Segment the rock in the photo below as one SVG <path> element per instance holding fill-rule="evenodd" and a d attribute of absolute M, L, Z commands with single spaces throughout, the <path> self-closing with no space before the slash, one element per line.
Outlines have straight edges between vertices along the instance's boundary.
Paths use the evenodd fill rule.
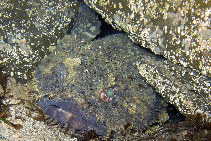
<path fill-rule="evenodd" d="M 178 1 L 174 0 L 170 1 L 166 0 L 162 1 L 163 2 L 152 0 L 145 0 L 134 1 L 128 0 L 116 1 L 112 0 L 107 1 L 95 0 L 85 0 L 86 4 L 99 13 L 104 17 L 106 21 L 110 23 L 114 27 L 123 30 L 128 33 L 129 37 L 134 41 L 138 43 L 144 47 L 149 48 L 156 54 L 162 55 L 170 60 L 175 63 L 179 63 L 194 70 L 197 70 L 204 75 L 211 76 L 211 39 L 210 37 L 211 31 L 209 27 L 210 25 L 210 3 L 207 1 Z"/>
<path fill-rule="evenodd" d="M 136 63 L 140 73 L 147 81 L 150 84 L 169 102 L 175 105 L 180 112 L 186 115 L 191 114 L 201 113 L 206 121 L 210 121 L 210 115 L 211 79 L 211 66 L 210 27 L 210 17 L 209 19 L 210 9 L 208 1 L 165 1 L 161 2 L 144 0 L 146 1 L 134 1 L 124 0 L 120 2 L 118 1 L 85 0 L 85 3 L 90 7 L 102 15 L 102 17 L 115 28 L 125 31 L 133 41 L 147 48 L 149 48 L 156 54 L 162 55 L 169 60 L 156 59 L 153 57 L 144 57 Z M 183 65 L 183 67 L 178 65 L 179 64 Z"/>
<path fill-rule="evenodd" d="M 200 141 L 205 140 L 210 140 L 211 138 L 211 134 L 210 127 L 211 123 L 209 122 L 204 122 L 203 119 L 200 114 L 196 114 L 196 115 L 193 116 L 193 115 L 187 117 L 185 122 L 183 121 L 170 123 L 166 123 L 166 124 L 162 126 L 156 125 L 151 127 L 146 130 L 144 136 L 143 134 L 141 139 L 142 141 L 149 140 L 196 140 Z"/>
<path fill-rule="evenodd" d="M 55 47 L 57 43 L 57 40 L 62 38 L 67 32 L 69 24 L 73 21 L 78 6 L 78 2 L 74 0 L 70 1 L 67 0 L 63 1 L 35 0 L 23 1 L 20 0 L 16 1 L 1 1 L 0 6 L 0 12 L 1 10 L 0 19 L 0 58 L 0 66 L 4 66 L 4 71 L 13 76 L 17 79 L 23 82 L 30 80 L 32 76 L 31 72 L 33 71 L 35 67 L 45 55 L 49 54 L 49 50 Z"/>
<path fill-rule="evenodd" d="M 189 69 L 172 63 L 167 60 L 162 59 L 148 56 L 148 57 L 141 60 L 136 63 L 138 69 L 140 73 L 147 81 L 151 85 L 156 89 L 156 91 L 160 93 L 165 99 L 176 107 L 182 114 L 187 115 L 196 115 L 197 113 L 201 114 L 205 121 L 210 121 L 211 119 L 210 114 L 211 116 L 211 107 L 210 102 L 211 98 L 210 95 L 211 91 L 210 82 L 211 79 L 193 72 Z"/>
<path fill-rule="evenodd" d="M 72 36 L 76 36 L 74 37 L 78 39 L 76 40 L 81 40 L 81 42 L 85 42 L 90 41 L 95 38 L 99 33 L 100 35 L 100 28 L 101 24 L 99 20 L 98 16 L 94 16 L 96 15 L 96 13 L 84 4 L 81 4 L 78 11 L 78 14 L 74 23 L 74 25 L 72 29 L 70 35 Z"/>

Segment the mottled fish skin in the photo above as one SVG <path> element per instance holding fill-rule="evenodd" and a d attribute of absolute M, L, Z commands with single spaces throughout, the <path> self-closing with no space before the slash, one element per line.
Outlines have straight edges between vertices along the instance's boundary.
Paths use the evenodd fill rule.
<path fill-rule="evenodd" d="M 41 102 L 44 106 L 41 106 L 48 115 L 62 124 L 68 123 L 72 128 L 85 131 L 89 131 L 91 129 L 95 130 L 97 134 L 105 135 L 108 129 L 108 134 L 115 138 L 119 138 L 119 136 L 124 136 L 129 132 L 125 129 L 125 125 L 128 125 L 139 133 L 147 129 L 148 126 L 151 125 L 159 120 L 158 116 L 163 109 L 165 111 L 166 106 L 162 104 L 162 100 L 148 84 L 140 76 L 139 72 L 134 63 L 147 55 L 153 55 L 133 43 L 129 39 L 125 34 L 117 34 L 105 36 L 102 38 L 91 39 L 94 32 L 89 32 L 95 30 L 99 31 L 97 24 L 90 20 L 90 14 L 86 20 L 82 20 L 86 17 L 77 16 L 76 21 L 78 20 L 71 30 L 70 35 L 66 35 L 58 44 L 57 48 L 39 64 L 38 68 L 35 74 L 35 78 L 40 91 L 43 94 L 49 94 L 55 101 L 47 99 Z M 115 96 L 106 102 L 104 97 L 109 88 L 112 88 Z M 84 10 L 79 10 L 79 12 L 85 12 L 81 15 L 89 14 Z M 67 99 L 74 99 L 76 102 L 70 101 L 68 104 Z M 101 124 L 96 124 L 96 121 L 100 121 Z M 87 116 L 87 112 L 92 115 Z M 106 128 L 102 123 L 102 122 L 106 124 Z M 90 38 L 83 39 L 85 36 Z M 94 17 L 98 15 L 93 14 L 93 18 Z M 86 23 L 83 21 L 89 21 Z"/>
<path fill-rule="evenodd" d="M 60 99 L 55 99 L 57 100 L 52 99 L 48 99 L 47 96 L 45 96 L 41 98 L 41 99 L 38 103 L 38 104 L 48 116 L 59 122 L 61 125 L 65 125 L 69 126 L 69 127 L 80 131 L 84 131 L 87 132 L 91 130 L 95 130 L 96 134 L 104 136 L 107 135 L 107 127 L 99 121 L 97 123 L 97 119 L 95 115 L 93 114 L 88 114 L 87 111 L 79 107 L 76 102 L 72 99 L 64 99 L 66 100 Z"/>

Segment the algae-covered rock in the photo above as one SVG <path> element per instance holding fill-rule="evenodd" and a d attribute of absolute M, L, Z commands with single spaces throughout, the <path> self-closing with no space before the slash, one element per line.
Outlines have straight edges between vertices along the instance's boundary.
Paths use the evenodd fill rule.
<path fill-rule="evenodd" d="M 34 66 L 37 65 L 44 56 L 49 53 L 49 50 L 55 47 L 58 39 L 62 38 L 67 32 L 69 24 L 72 22 L 77 11 L 78 2 L 74 0 L 69 1 L 67 0 L 62 1 L 36 0 L 30 0 L 26 1 L 18 0 L 14 1 L 8 0 L 10 1 L 0 1 L 0 54 L 0 66 L 4 66 L 4 71 L 18 79 L 22 81 L 28 80 L 32 77 L 31 73 L 34 69 Z"/>
<path fill-rule="evenodd" d="M 153 0 L 86 0 L 85 1 L 88 5 L 102 15 L 105 19 L 108 22 L 116 28 L 123 30 L 128 33 L 130 38 L 134 41 L 142 45 L 143 47 L 150 48 L 154 53 L 162 55 L 170 60 L 175 63 L 179 63 L 186 67 L 196 70 L 207 76 L 211 76 L 211 41 L 210 34 L 211 36 L 210 23 L 210 2 L 206 0 L 202 1 L 184 0 L 165 0 L 163 1 Z"/>

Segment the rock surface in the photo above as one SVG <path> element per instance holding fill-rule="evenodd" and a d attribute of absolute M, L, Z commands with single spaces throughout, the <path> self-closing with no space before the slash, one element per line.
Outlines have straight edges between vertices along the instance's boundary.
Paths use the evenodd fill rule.
<path fill-rule="evenodd" d="M 179 63 L 186 67 L 196 70 L 203 74 L 207 76 L 211 76 L 211 41 L 210 34 L 211 36 L 210 23 L 210 2 L 206 1 L 179 0 L 174 0 L 170 1 L 166 0 L 162 1 L 162 2 L 154 0 L 140 0 L 136 1 L 132 0 L 104 0 L 106 1 L 98 0 L 85 0 L 88 6 L 95 10 L 103 16 L 107 22 L 108 22 L 116 28 L 123 30 L 128 33 L 130 38 L 134 41 L 142 45 L 143 47 L 150 48 L 154 53 L 162 55 L 170 60 L 175 63 Z"/>
<path fill-rule="evenodd" d="M 148 56 L 147 58 L 141 60 L 136 63 L 138 69 L 140 73 L 147 81 L 151 85 L 156 89 L 156 91 L 160 93 L 165 100 L 169 102 L 175 106 L 182 114 L 187 115 L 194 115 L 198 113 L 203 115 L 204 120 L 209 121 L 211 120 L 211 107 L 210 103 L 211 99 L 210 95 L 211 91 L 210 82 L 211 79 L 198 74 L 193 72 L 189 69 L 181 66 L 175 65 L 168 60 L 160 59 Z"/>
<path fill-rule="evenodd" d="M 146 79 L 148 83 L 152 85 L 167 101 L 174 104 L 184 115 L 200 113 L 203 115 L 204 119 L 210 121 L 211 116 L 210 111 L 211 105 L 210 101 L 211 95 L 211 62 L 210 27 L 210 3 L 207 1 L 174 1 L 176 0 L 168 1 L 166 0 L 161 2 L 153 0 L 153 1 L 146 0 L 132 1 L 128 0 L 116 1 L 86 0 L 85 1 L 87 5 L 102 15 L 103 18 L 115 28 L 125 31 L 133 41 L 147 48 L 149 48 L 156 54 L 162 55 L 169 60 L 155 59 L 154 57 L 150 57 L 140 60 L 136 63 L 141 75 Z M 177 65 L 178 63 L 184 67 Z"/>
<path fill-rule="evenodd" d="M 56 46 L 57 40 L 63 37 L 67 32 L 69 24 L 72 22 L 76 13 L 78 5 L 78 2 L 74 0 L 70 1 L 66 0 L 62 1 L 36 0 L 30 0 L 26 1 L 19 0 L 15 1 L 1 1 L 0 4 L 0 43 L 0 66 L 4 66 L 4 71 L 18 79 L 23 82 L 30 80 L 32 76 L 31 72 L 33 71 L 35 67 L 40 61 L 46 55 Z"/>
<path fill-rule="evenodd" d="M 43 108 L 44 111 L 51 109 L 49 107 L 53 106 L 52 110 L 58 111 L 73 118 L 74 114 L 77 116 L 74 120 L 86 120 L 95 125 L 93 118 L 86 115 L 81 116 L 84 109 L 91 114 L 96 114 L 97 121 L 107 126 L 111 138 L 125 139 L 130 140 L 143 140 L 155 138 L 177 138 L 179 131 L 183 139 L 187 136 L 191 136 L 197 133 L 197 138 L 202 138 L 198 132 L 199 128 L 204 128 L 205 122 L 196 118 L 199 124 L 193 129 L 185 129 L 178 131 L 178 124 L 170 124 L 167 128 L 161 125 L 149 127 L 144 133 L 139 134 L 143 129 L 155 122 L 164 123 L 169 117 L 160 99 L 152 88 L 144 82 L 139 73 L 168 101 L 172 103 L 184 114 L 190 114 L 201 113 L 202 117 L 210 122 L 210 78 L 202 75 L 189 69 L 173 64 L 167 60 L 152 54 L 145 50 L 140 48 L 134 44 L 123 34 L 111 35 L 104 38 L 92 41 L 100 31 L 99 29 L 100 23 L 93 12 L 82 6 L 80 12 L 84 11 L 89 14 L 79 13 L 75 25 L 72 29 L 70 35 L 66 35 L 59 43 L 49 56 L 45 58 L 36 71 L 39 89 L 39 93 L 21 84 L 8 85 L 7 100 L 0 100 L 0 106 L 1 110 L 0 115 L 0 127 L 1 131 L 0 135 L 0 139 L 7 140 L 18 140 L 22 139 L 34 140 L 39 138 L 41 140 L 71 140 L 70 136 L 62 133 L 54 126 L 48 126 L 38 120 L 42 120 L 41 115 L 36 113 L 39 109 L 35 109 L 34 104 L 28 104 L 29 98 L 32 103 L 46 93 L 50 97 L 44 101 L 40 100 L 41 104 L 46 104 Z M 17 130 L 12 127 L 1 117 L 5 114 L 1 109 L 6 108 L 11 113 L 10 117 L 6 118 L 6 121 L 19 125 L 20 124 L 23 128 Z M 66 109 L 67 99 L 74 100 L 74 105 L 80 109 L 70 110 Z M 109 97 L 113 95 L 111 99 L 107 101 L 102 100 L 102 92 L 105 96 L 109 89 Z M 203 135 L 208 137 L 209 131 L 203 129 Z M 76 129 L 83 126 L 79 124 L 71 127 Z M 74 130 L 70 130 L 72 135 L 78 135 Z M 174 135 L 168 135 L 169 131 L 176 132 Z M 18 105 L 6 106 L 1 104 L 16 104 Z M 53 118 L 51 110 L 49 116 Z M 66 122 L 61 115 L 62 122 Z M 105 135 L 107 131 L 102 130 Z M 179 126 L 185 125 L 182 122 Z M 74 122 L 78 124 L 84 122 Z"/>

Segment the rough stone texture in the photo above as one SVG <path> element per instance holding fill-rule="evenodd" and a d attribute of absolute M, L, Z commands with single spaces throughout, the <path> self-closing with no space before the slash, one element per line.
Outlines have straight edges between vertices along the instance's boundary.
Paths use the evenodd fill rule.
<path fill-rule="evenodd" d="M 76 40 L 81 40 L 81 42 L 85 42 L 90 41 L 95 38 L 99 33 L 100 35 L 100 28 L 101 24 L 97 16 L 94 16 L 97 14 L 87 6 L 85 4 L 81 4 L 78 10 L 78 13 L 74 23 L 73 29 L 72 27 L 70 35 L 72 36 L 76 36 L 74 37 L 78 39 Z"/>
<path fill-rule="evenodd" d="M 55 47 L 57 43 L 57 39 L 61 38 L 67 33 L 68 25 L 72 22 L 76 12 L 78 6 L 78 2 L 74 0 L 69 1 L 67 0 L 62 1 L 56 0 L 57 1 L 41 0 L 32 0 L 24 1 L 20 0 L 14 1 L 11 0 L 7 1 L 1 1 L 0 4 L 0 54 L 0 66 L 4 66 L 4 71 L 13 76 L 17 79 L 23 81 L 31 78 L 31 73 L 34 69 L 34 66 L 38 64 L 43 57 L 51 51 Z"/>
<path fill-rule="evenodd" d="M 156 90 L 158 92 L 169 102 L 176 106 L 181 113 L 185 115 L 190 115 L 188 114 L 194 115 L 198 113 L 202 114 L 204 119 L 207 121 L 211 121 L 211 107 L 210 103 L 211 99 L 210 95 L 211 89 L 210 85 L 210 81 L 211 80 L 206 77 L 196 74 L 198 73 L 194 73 L 189 69 L 185 68 L 181 66 L 175 65 L 170 62 L 166 60 L 161 59 L 157 59 L 153 57 L 148 56 L 147 58 L 141 60 L 136 63 L 137 66 L 141 75 L 146 78 L 147 82 L 153 86 Z M 192 81 L 189 79 L 193 79 Z"/>
<path fill-rule="evenodd" d="M 156 54 L 161 54 L 175 63 L 179 63 L 186 67 L 192 68 L 197 70 L 203 74 L 211 77 L 211 41 L 210 34 L 211 36 L 210 23 L 210 2 L 207 0 L 198 1 L 188 0 L 165 0 L 161 1 L 157 0 L 91 0 L 84 0 L 88 5 L 99 13 L 112 25 L 116 28 L 121 29 L 128 33 L 131 39 L 136 42 L 140 44 L 144 47 L 149 48 Z"/>
<path fill-rule="evenodd" d="M 179 122 L 167 123 L 166 124 L 161 126 L 157 125 L 154 126 L 149 128 L 146 130 L 144 135 L 140 135 L 142 136 L 140 140 L 140 141 L 163 140 L 167 141 L 168 140 L 183 141 L 187 140 L 188 141 L 192 140 L 197 141 L 209 141 L 211 138 L 211 132 L 210 127 L 211 123 L 209 122 L 203 122 L 203 120 L 199 113 L 196 115 L 192 115 L 186 118 L 186 121 Z"/>
<path fill-rule="evenodd" d="M 210 2 L 206 1 L 194 1 L 190 0 L 186 1 L 178 0 L 180 1 L 173 0 L 169 1 L 143 0 L 133 1 L 135 0 L 118 0 L 114 1 L 106 0 L 85 0 L 86 4 L 103 16 L 107 22 L 111 24 L 115 28 L 126 31 L 131 39 L 144 47 L 149 48 L 156 54 L 162 55 L 171 61 L 157 60 L 150 57 L 137 61 L 137 65 L 141 75 L 168 101 L 173 104 L 184 114 L 192 114 L 201 113 L 206 120 L 210 120 L 210 106 L 211 92 L 210 88 L 211 64 L 211 49 L 210 45 L 211 37 L 210 39 L 211 32 L 209 27 L 210 25 Z M 182 64 L 184 67 L 177 65 L 178 63 Z M 172 61 L 176 65 L 171 64 Z"/>

